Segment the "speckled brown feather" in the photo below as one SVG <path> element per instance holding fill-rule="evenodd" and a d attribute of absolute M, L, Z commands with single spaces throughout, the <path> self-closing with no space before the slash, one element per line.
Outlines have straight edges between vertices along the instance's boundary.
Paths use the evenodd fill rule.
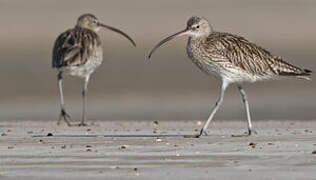
<path fill-rule="evenodd" d="M 59 35 L 55 42 L 53 51 L 52 68 L 60 68 L 66 66 L 79 66 L 84 65 L 92 54 L 96 47 L 101 46 L 101 41 L 98 35 L 94 31 L 76 26 L 74 29 L 70 29 Z"/>
<path fill-rule="evenodd" d="M 225 63 L 239 68 L 251 74 L 258 75 L 262 75 L 271 74 L 283 76 L 309 76 L 311 72 L 310 70 L 302 69 L 283 61 L 281 57 L 274 56 L 269 52 L 261 47 L 255 44 L 250 42 L 244 38 L 240 36 L 229 34 L 230 33 L 212 32 L 206 39 L 194 40 L 198 42 L 191 44 L 193 45 L 202 47 L 202 51 L 199 53 L 203 53 L 204 60 L 211 61 L 210 63 Z"/>

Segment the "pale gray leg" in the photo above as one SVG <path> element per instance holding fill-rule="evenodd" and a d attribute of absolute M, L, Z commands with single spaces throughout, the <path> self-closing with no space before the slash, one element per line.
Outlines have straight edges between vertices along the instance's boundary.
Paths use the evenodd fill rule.
<path fill-rule="evenodd" d="M 61 110 L 57 124 L 60 124 L 60 122 L 63 118 L 65 122 L 66 122 L 68 126 L 71 126 L 70 122 L 67 120 L 70 120 L 71 119 L 69 114 L 66 112 L 65 107 L 63 94 L 62 77 L 62 72 L 59 72 L 57 77 L 58 81 L 59 90 L 60 94 L 60 102 Z"/>
<path fill-rule="evenodd" d="M 85 124 L 86 118 L 87 105 L 87 101 L 88 85 L 90 76 L 86 76 L 84 81 L 84 85 L 82 93 L 83 102 L 82 117 L 81 124 L 80 122 L 79 126 L 85 126 L 88 124 Z"/>
<path fill-rule="evenodd" d="M 238 84 L 238 88 L 240 92 L 242 99 L 243 102 L 246 110 L 248 125 L 248 135 L 251 135 L 252 133 L 252 126 L 250 113 L 248 100 L 247 97 L 247 96 L 243 88 L 239 85 Z"/>
<path fill-rule="evenodd" d="M 222 103 L 224 98 L 224 94 L 226 89 L 229 84 L 225 81 L 223 81 L 222 84 L 221 89 L 220 96 L 218 100 L 212 110 L 211 114 L 206 122 L 200 132 L 200 133 L 199 137 L 200 136 L 204 134 L 205 135 L 207 135 L 206 130 L 208 127 L 215 114 L 219 108 Z"/>

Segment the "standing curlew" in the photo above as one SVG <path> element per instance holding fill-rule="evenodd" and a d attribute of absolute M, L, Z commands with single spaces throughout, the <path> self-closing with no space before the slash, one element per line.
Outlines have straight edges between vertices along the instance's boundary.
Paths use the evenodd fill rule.
<path fill-rule="evenodd" d="M 160 42 L 153 48 L 148 57 L 149 60 L 154 51 L 166 42 L 176 37 L 187 35 L 189 36 L 187 47 L 187 53 L 190 59 L 205 73 L 214 75 L 221 80 L 222 84 L 219 98 L 212 110 L 211 114 L 201 130 L 199 136 L 206 134 L 206 130 L 218 109 L 223 101 L 225 90 L 229 84 L 236 84 L 240 92 L 246 111 L 248 123 L 248 135 L 251 135 L 252 131 L 252 126 L 248 102 L 246 94 L 241 85 L 242 82 L 255 82 L 260 80 L 277 79 L 283 76 L 292 76 L 300 78 L 309 79 L 307 76 L 311 75 L 312 71 L 306 69 L 302 69 L 286 62 L 280 57 L 274 56 L 266 50 L 242 37 L 226 33 L 218 32 L 214 31 L 205 18 L 193 16 L 188 20 L 186 29 L 179 32 L 166 38 Z"/>
<path fill-rule="evenodd" d="M 83 101 L 83 106 L 81 124 L 80 122 L 79 126 L 84 126 L 86 119 L 87 100 L 87 96 L 88 84 L 90 76 L 101 64 L 103 60 L 103 52 L 100 38 L 97 33 L 101 28 L 109 29 L 122 35 L 126 37 L 135 46 L 136 46 L 135 42 L 125 33 L 113 27 L 100 23 L 94 15 L 90 14 L 83 14 L 78 18 L 77 23 L 75 27 L 66 31 L 59 35 L 55 42 L 53 52 L 52 63 L 52 67 L 57 69 L 58 73 L 57 77 L 60 94 L 61 108 L 58 124 L 60 123 L 61 119 L 64 119 L 68 126 L 72 125 L 69 123 L 70 115 L 66 112 L 64 103 L 62 81 L 63 74 L 67 75 L 76 76 L 84 79 L 84 85 L 82 93 Z"/>

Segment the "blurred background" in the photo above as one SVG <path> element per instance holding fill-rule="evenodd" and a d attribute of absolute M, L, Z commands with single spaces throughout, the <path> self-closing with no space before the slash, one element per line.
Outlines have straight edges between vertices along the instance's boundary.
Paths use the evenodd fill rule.
<path fill-rule="evenodd" d="M 185 28 L 187 19 L 193 15 L 205 16 L 216 31 L 222 31 L 240 35 L 270 50 L 273 54 L 282 56 L 290 63 L 316 71 L 316 34 L 316 0 L 267 0 L 263 1 L 245 0 L 241 1 L 231 0 L 214 1 L 196 0 L 136 0 L 132 1 L 120 0 L 95 1 L 71 0 L 66 1 L 32 0 L 25 1 L 13 0 L 0 0 L 0 58 L 1 62 L 0 71 L 0 120 L 57 120 L 59 112 L 59 97 L 55 72 L 51 67 L 52 47 L 57 36 L 65 30 L 74 26 L 78 16 L 84 13 L 93 13 L 104 23 L 119 28 L 131 36 L 138 43 L 135 49 L 124 37 L 109 31 L 101 31 L 100 35 L 102 39 L 104 51 L 104 62 L 91 78 L 88 97 L 88 117 L 89 121 L 102 120 L 206 120 L 219 94 L 220 82 L 213 77 L 204 74 L 188 59 L 185 49 L 187 38 L 178 38 L 166 44 L 156 52 L 150 62 L 145 62 L 145 57 L 154 45 L 163 38 Z M 314 81 L 292 79 L 245 84 L 244 88 L 248 94 L 253 120 L 316 120 L 316 80 L 313 74 Z M 246 118 L 238 90 L 232 85 L 227 91 L 224 103 L 214 120 L 241 120 Z M 64 88 L 66 107 L 74 120 L 81 120 L 81 90 L 83 83 L 80 78 L 66 77 L 64 81 Z"/>

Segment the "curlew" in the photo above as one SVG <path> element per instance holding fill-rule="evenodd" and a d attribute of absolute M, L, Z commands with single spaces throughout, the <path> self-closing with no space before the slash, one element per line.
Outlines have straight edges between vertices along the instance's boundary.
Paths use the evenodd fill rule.
<path fill-rule="evenodd" d="M 90 14 L 83 14 L 78 18 L 76 26 L 60 34 L 57 38 L 54 45 L 53 52 L 52 63 L 52 67 L 56 69 L 58 73 L 57 74 L 58 83 L 60 95 L 60 101 L 61 111 L 59 116 L 58 125 L 63 118 L 69 127 L 71 124 L 69 121 L 70 117 L 65 108 L 63 92 L 62 81 L 63 75 L 68 75 L 83 78 L 84 80 L 84 86 L 82 91 L 83 105 L 82 113 L 82 117 L 81 121 L 79 125 L 82 126 L 86 125 L 85 123 L 86 119 L 87 99 L 88 83 L 91 75 L 101 64 L 103 60 L 103 52 L 101 43 L 101 39 L 97 33 L 101 28 L 111 30 L 120 34 L 127 38 L 135 46 L 136 46 L 135 42 L 125 33 L 113 27 L 100 23 L 94 15 Z"/>
<path fill-rule="evenodd" d="M 193 16 L 187 22 L 187 28 L 166 38 L 157 44 L 151 51 L 148 57 L 150 59 L 154 51 L 166 42 L 176 37 L 187 35 L 189 36 L 186 49 L 188 56 L 199 69 L 208 74 L 216 77 L 222 81 L 221 85 L 220 96 L 212 110 L 208 119 L 205 123 L 198 136 L 207 135 L 206 131 L 215 114 L 221 105 L 223 101 L 225 90 L 230 84 L 234 84 L 238 87 L 246 112 L 248 124 L 248 133 L 245 135 L 251 135 L 253 131 L 252 126 L 248 100 L 245 92 L 241 85 L 244 82 L 254 82 L 262 80 L 277 79 L 285 76 L 289 76 L 308 79 L 312 72 L 310 70 L 297 67 L 286 62 L 280 57 L 272 55 L 270 52 L 240 36 L 234 35 L 229 33 L 217 32 L 213 30 L 208 21 L 205 18 Z"/>

